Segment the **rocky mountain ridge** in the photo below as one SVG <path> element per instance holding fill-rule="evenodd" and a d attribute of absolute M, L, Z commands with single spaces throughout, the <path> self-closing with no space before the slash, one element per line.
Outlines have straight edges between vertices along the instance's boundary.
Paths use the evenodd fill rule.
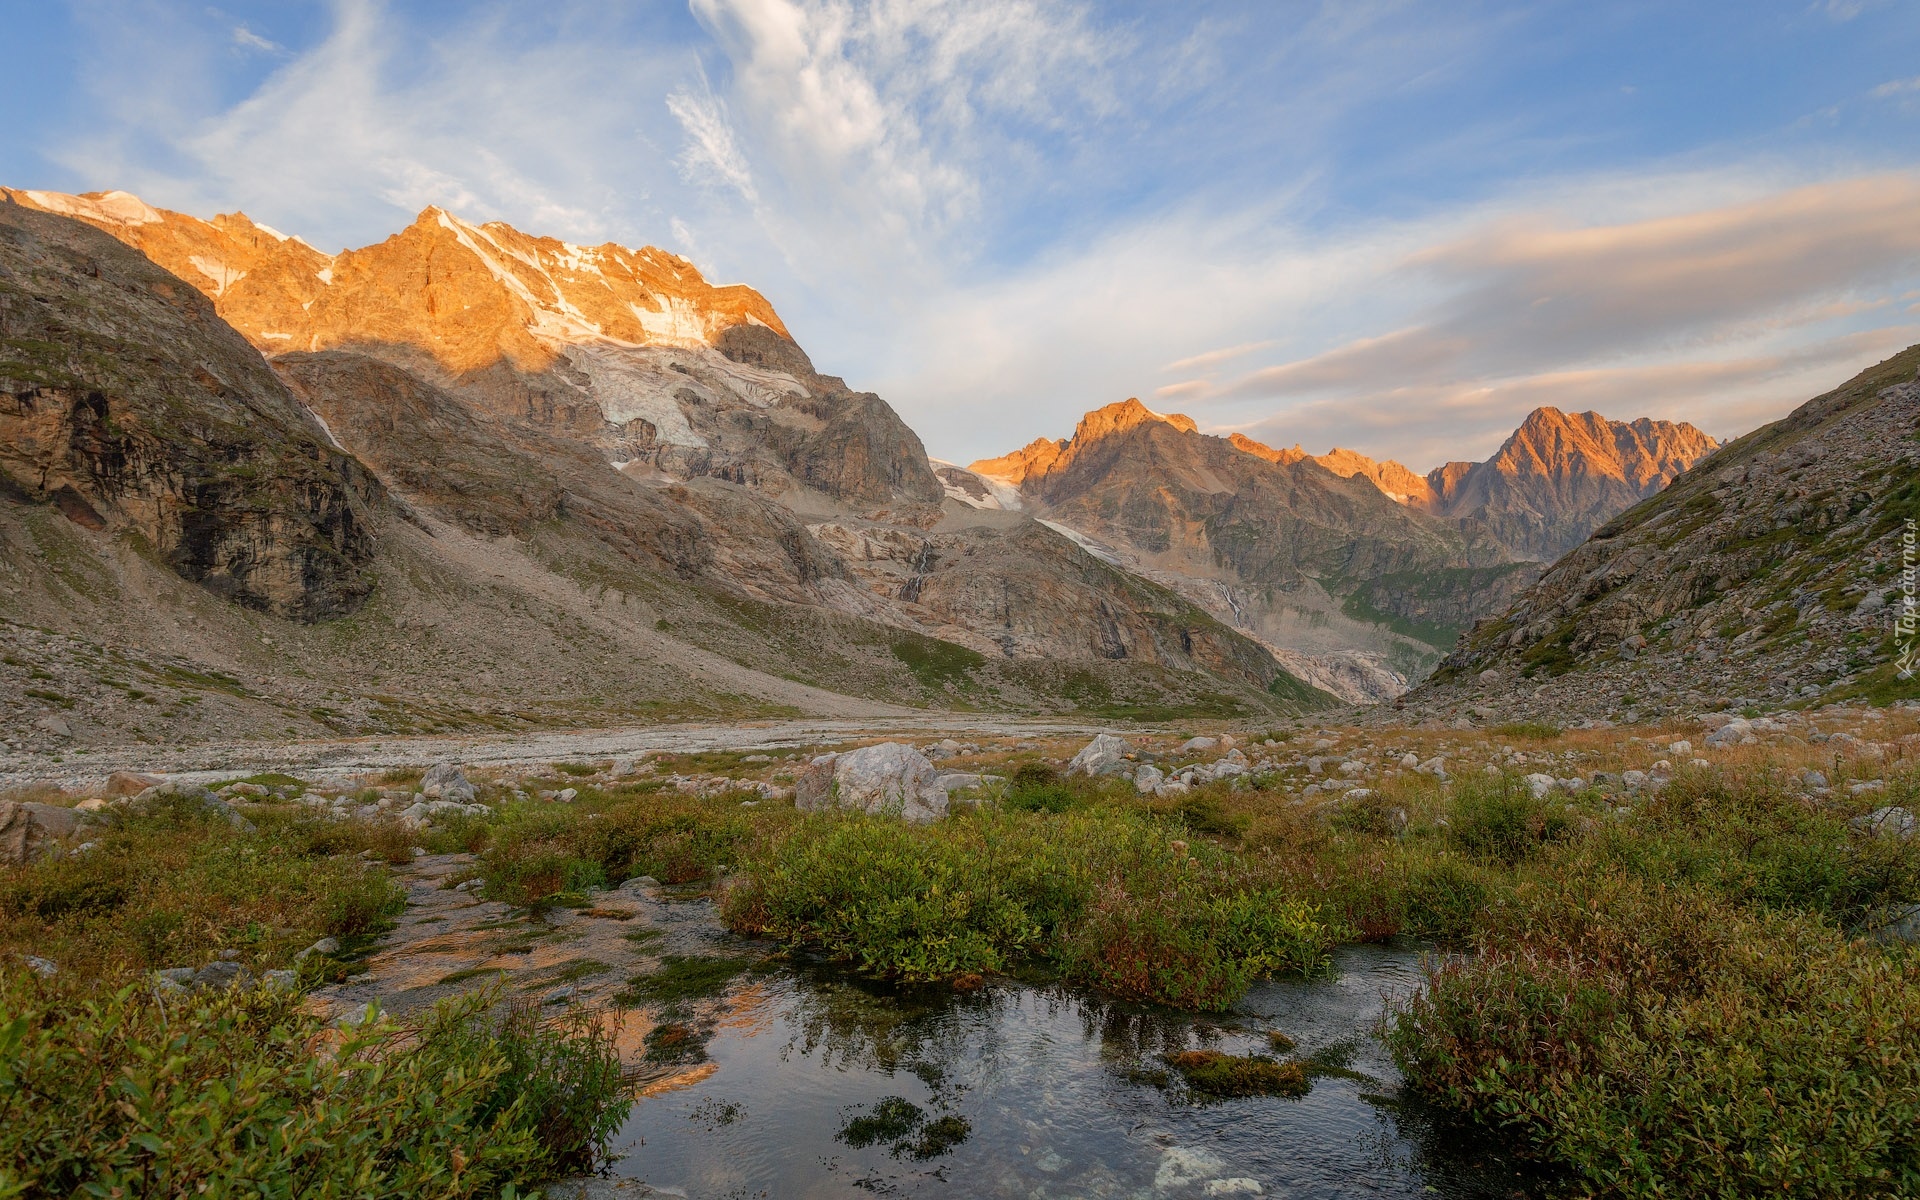
<path fill-rule="evenodd" d="M 1673 478 L 1717 449 L 1719 443 L 1692 425 L 1642 417 L 1629 422 L 1610 420 L 1593 411 L 1569 415 L 1549 406 L 1533 409 L 1493 456 L 1482 462 L 1450 462 L 1421 476 L 1394 460 L 1379 461 L 1337 446 L 1325 455 L 1309 455 L 1297 444 L 1290 449 L 1274 449 L 1237 433 L 1228 438 L 1236 448 L 1277 464 L 1312 460 L 1343 477 L 1364 476 L 1390 498 L 1433 515 L 1483 526 L 1517 558 L 1551 562 L 1622 510 L 1664 488 Z"/>
<path fill-rule="evenodd" d="M 982 504 L 1007 504 L 992 488 L 1013 489 L 1022 508 L 1067 531 L 1125 568 L 1169 586 L 1282 657 L 1292 671 L 1351 701 L 1387 700 L 1429 669 L 1477 614 L 1500 605 L 1532 576 L 1491 539 L 1476 530 L 1433 518 L 1389 497 L 1368 479 L 1341 476 L 1310 456 L 1245 448 L 1258 443 L 1203 435 L 1186 416 L 1159 414 L 1130 399 L 1086 414 L 1070 440 L 1037 442 L 1010 456 L 973 464 L 974 487 L 961 488 L 951 470 L 942 479 Z"/>

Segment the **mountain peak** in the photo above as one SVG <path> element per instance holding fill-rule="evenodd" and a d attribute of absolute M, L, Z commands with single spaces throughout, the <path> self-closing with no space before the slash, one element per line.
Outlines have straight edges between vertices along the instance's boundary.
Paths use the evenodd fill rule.
<path fill-rule="evenodd" d="M 1518 553 L 1550 561 L 1579 543 L 1612 513 L 1621 511 L 1658 490 L 1720 445 L 1692 424 L 1641 417 L 1629 422 L 1616 421 L 1592 411 L 1569 414 L 1547 405 L 1532 410 L 1489 461 L 1475 464 L 1450 463 L 1427 474 L 1436 510 L 1457 518 L 1478 518 Z"/>
<path fill-rule="evenodd" d="M 1071 439 L 1037 439 L 1021 449 L 1000 457 L 975 461 L 968 469 L 993 480 L 1017 486 L 1029 478 L 1038 478 L 1066 465 L 1079 452 L 1099 441 L 1151 423 L 1163 423 L 1183 433 L 1197 433 L 1197 425 L 1190 417 L 1180 414 L 1162 414 L 1149 409 L 1135 397 L 1087 412 L 1080 420 Z"/>
<path fill-rule="evenodd" d="M 1182 414 L 1161 414 L 1146 407 L 1138 398 L 1131 397 L 1124 401 L 1113 403 L 1086 413 L 1077 425 L 1073 440 L 1075 444 L 1083 446 L 1099 439 L 1117 434 L 1150 422 L 1164 423 L 1182 432 L 1197 432 L 1197 424 L 1189 417 Z"/>
<path fill-rule="evenodd" d="M 0 195 L 29 207 L 78 218 L 126 241 L 212 298 L 220 315 L 268 354 L 377 341 L 424 350 L 456 374 L 504 360 L 521 365 L 547 366 L 569 345 L 712 347 L 735 325 L 760 325 L 791 341 L 784 323 L 764 297 L 746 285 L 713 286 L 684 258 L 648 245 L 634 250 L 611 242 L 593 248 L 524 233 L 502 221 L 475 224 L 437 205 L 426 206 L 406 230 L 377 244 L 331 256 L 236 212 L 207 220 L 156 209 L 124 191 L 80 195 L 0 189 Z"/>

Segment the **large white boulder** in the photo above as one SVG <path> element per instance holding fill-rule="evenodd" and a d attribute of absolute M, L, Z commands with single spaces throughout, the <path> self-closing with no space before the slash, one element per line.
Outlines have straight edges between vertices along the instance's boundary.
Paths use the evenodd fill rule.
<path fill-rule="evenodd" d="M 908 744 L 884 743 L 832 756 L 820 756 L 796 782 L 795 804 L 802 811 L 818 811 L 831 808 L 853 809 L 873 814 L 896 814 L 911 822 L 928 822 L 945 815 L 949 799 L 930 760 Z"/>
<path fill-rule="evenodd" d="M 1132 749 L 1125 740 L 1110 734 L 1100 734 L 1079 751 L 1068 764 L 1067 772 L 1071 774 L 1083 772 L 1091 777 L 1118 773 L 1125 764 L 1124 756 Z"/>
<path fill-rule="evenodd" d="M 453 801 L 463 804 L 470 804 L 475 800 L 476 792 L 474 786 L 468 781 L 459 767 L 451 763 L 442 762 L 431 766 L 422 779 L 420 791 L 430 799 Z"/>

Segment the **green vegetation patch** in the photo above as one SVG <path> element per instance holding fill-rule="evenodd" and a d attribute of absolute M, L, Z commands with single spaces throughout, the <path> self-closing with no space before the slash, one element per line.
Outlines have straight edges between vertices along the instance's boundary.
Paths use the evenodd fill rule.
<path fill-rule="evenodd" d="M 745 958 L 667 955 L 654 973 L 632 978 L 620 996 L 622 1004 L 658 1003 L 672 1005 L 719 995 L 739 976 L 754 967 L 753 961 Z"/>
<path fill-rule="evenodd" d="M 959 689 L 972 683 L 970 672 L 986 664 L 985 656 L 967 647 L 918 634 L 902 632 L 895 636 L 890 648 L 893 656 L 906 666 L 923 686 L 933 690 Z"/>
<path fill-rule="evenodd" d="M 1185 1081 L 1190 1092 L 1209 1097 L 1283 1096 L 1297 1098 L 1305 1095 L 1312 1087 L 1305 1068 L 1296 1061 L 1279 1061 L 1264 1055 L 1236 1056 L 1213 1050 L 1191 1050 L 1166 1055 L 1165 1060 Z"/>
<path fill-rule="evenodd" d="M 0 1064 L 0 1161 L 8 1164 L 7 1181 L 24 1195 L 350 1195 L 390 1200 L 428 1195 L 459 1198 L 501 1195 L 548 1178 L 599 1167 L 629 1108 L 616 1052 L 605 1030 L 584 1017 L 545 1023 L 530 1008 L 495 1009 L 496 996 L 479 994 L 444 1003 L 404 1026 L 374 1020 L 331 1042 L 323 1019 L 305 1010 L 300 996 L 262 989 L 199 993 L 190 1001 L 165 1004 L 141 986 L 83 996 L 58 980 L 0 971 Z"/>
<path fill-rule="evenodd" d="M 853 1148 L 860 1149 L 891 1142 L 890 1151 L 894 1157 L 927 1160 L 948 1154 L 971 1134 L 971 1125 L 963 1117 L 951 1114 L 929 1120 L 922 1108 L 901 1097 L 884 1098 L 849 1118 L 836 1135 L 836 1139 Z"/>

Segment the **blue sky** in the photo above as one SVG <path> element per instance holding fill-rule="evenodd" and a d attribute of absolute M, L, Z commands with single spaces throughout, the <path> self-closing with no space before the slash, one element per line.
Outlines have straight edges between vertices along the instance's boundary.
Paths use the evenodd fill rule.
<path fill-rule="evenodd" d="M 1718 436 L 1741 432 L 1920 338 L 1920 11 L 1912 0 L 1656 3 L 1072 3 L 1065 0 L 700 0 L 652 3 L 205 3 L 0 0 L 11 119 L 0 124 L 0 183 L 70 191 L 120 188 L 199 216 L 237 209 L 331 251 L 383 239 L 428 204 L 577 241 L 656 243 L 689 255 L 717 280 L 750 282 L 770 297 L 820 368 L 887 396 L 940 456 L 965 461 L 1068 430 L 1081 411 L 1128 395 L 1278 444 L 1342 445 L 1425 469 L 1449 458 L 1484 457 L 1533 405 L 1690 419 Z"/>

